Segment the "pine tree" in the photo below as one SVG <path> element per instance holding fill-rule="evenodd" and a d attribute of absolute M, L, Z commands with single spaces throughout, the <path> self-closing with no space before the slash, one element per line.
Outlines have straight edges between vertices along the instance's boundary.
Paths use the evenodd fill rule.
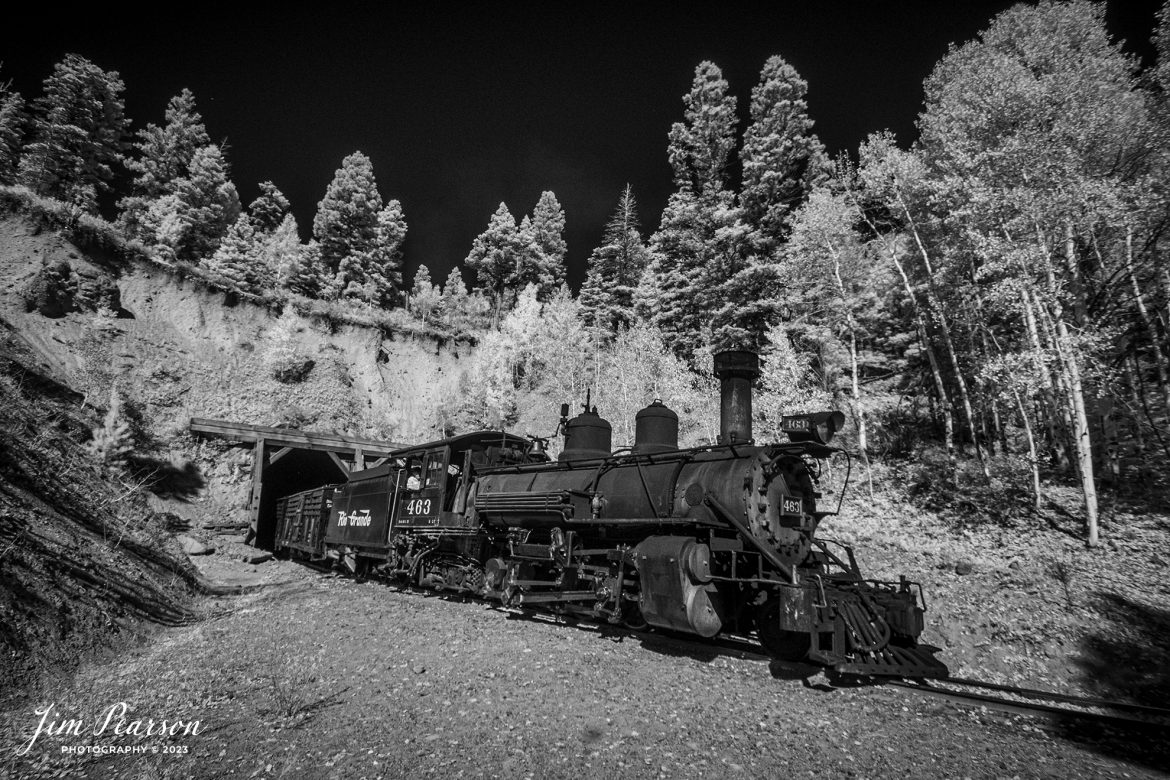
<path fill-rule="evenodd" d="M 750 119 L 740 156 L 744 168 L 735 228 L 721 231 L 726 278 L 719 292 L 720 308 L 715 317 L 715 340 L 720 348 L 761 349 L 766 342 L 766 333 L 779 319 L 781 288 L 779 284 L 778 254 L 789 231 L 792 211 L 801 204 L 812 187 L 826 180 L 828 167 L 822 144 L 811 131 L 813 123 L 807 115 L 806 82 L 779 55 L 768 58 L 751 98 Z"/>
<path fill-rule="evenodd" d="M 271 282 L 262 268 L 258 254 L 259 245 L 255 229 L 248 215 L 241 213 L 229 229 L 215 252 L 207 261 L 205 266 L 209 273 L 228 289 L 236 292 L 255 293 L 261 289 L 270 286 Z"/>
<path fill-rule="evenodd" d="M 437 307 L 438 319 L 450 329 L 455 330 L 459 319 L 465 311 L 468 291 L 459 268 L 456 264 L 451 270 L 441 288 L 440 298 Z"/>
<path fill-rule="evenodd" d="M 403 246 L 407 232 L 407 226 L 400 202 L 392 198 L 378 216 L 378 245 L 369 274 L 374 283 L 374 302 L 386 308 L 399 303 L 402 278 Z"/>
<path fill-rule="evenodd" d="M 101 427 L 92 430 L 93 439 L 88 443 L 88 449 L 105 466 L 115 471 L 123 470 L 134 447 L 133 433 L 123 411 L 123 401 L 115 383 L 110 390 L 109 406 Z"/>
<path fill-rule="evenodd" d="M 531 225 L 533 240 L 539 254 L 539 266 L 537 279 L 522 279 L 523 283 L 534 282 L 538 284 L 541 299 L 546 300 L 551 297 L 565 280 L 565 262 L 567 247 L 564 237 L 566 221 L 563 208 L 552 191 L 543 191 L 532 213 Z"/>
<path fill-rule="evenodd" d="M 263 269 L 262 273 L 272 290 L 288 289 L 292 284 L 293 280 L 301 271 L 306 248 L 301 244 L 297 225 L 294 214 L 288 213 L 269 235 L 259 235 L 258 262 Z"/>
<path fill-rule="evenodd" d="M 703 332 L 720 306 L 719 287 L 726 275 L 729 254 L 724 233 L 736 222 L 733 194 L 728 190 L 727 165 L 735 144 L 735 98 L 727 94 L 728 86 L 717 66 L 707 61 L 698 66 L 692 88 L 685 98 L 684 122 L 673 125 L 669 135 L 669 157 L 677 190 L 669 198 L 658 230 L 651 239 L 652 260 L 639 285 L 639 308 L 663 333 L 675 353 L 689 360 L 705 337 Z"/>
<path fill-rule="evenodd" d="M 331 288 L 342 298 L 357 298 L 375 305 L 388 305 L 396 300 L 401 279 L 401 244 L 406 231 L 400 204 L 392 200 L 385 208 L 377 188 L 371 161 L 362 152 L 355 152 L 344 159 L 318 207 L 312 231 L 318 243 L 321 263 L 334 278 Z"/>
<path fill-rule="evenodd" d="M 727 181 L 727 166 L 735 146 L 736 99 L 728 93 L 728 84 L 721 71 L 713 62 L 705 61 L 697 66 L 691 90 L 684 98 L 684 122 L 673 124 L 669 134 L 669 159 L 674 175 L 674 183 L 680 191 L 685 190 L 701 196 L 716 198 L 723 194 Z"/>
<path fill-rule="evenodd" d="M 458 264 L 450 271 L 442 287 L 442 307 L 445 311 L 461 309 L 461 303 L 467 298 L 469 294 Z"/>
<path fill-rule="evenodd" d="M 266 181 L 259 184 L 261 193 L 248 207 L 250 218 L 256 231 L 263 233 L 272 233 L 280 227 L 291 211 L 291 206 L 288 200 L 272 181 Z"/>
<path fill-rule="evenodd" d="M 138 139 L 133 145 L 139 154 L 126 160 L 126 166 L 135 176 L 131 184 L 131 194 L 119 202 L 120 213 L 119 224 L 128 235 L 150 241 L 152 237 L 143 233 L 142 218 L 154 201 L 173 193 L 179 181 L 189 176 L 191 163 L 197 151 L 212 144 L 200 116 L 196 109 L 194 95 L 185 89 L 169 101 L 165 113 L 166 124 L 162 127 L 150 124 L 138 132 Z"/>
<path fill-rule="evenodd" d="M 291 271 L 285 287 L 294 293 L 308 297 L 326 300 L 336 298 L 336 291 L 333 286 L 334 275 L 321 258 L 320 244 L 315 240 L 311 240 L 308 244 L 303 246 L 299 253 L 299 262 Z"/>
<path fill-rule="evenodd" d="M 631 188 L 628 183 L 620 198 L 615 212 L 607 224 L 601 244 L 591 255 L 588 261 L 586 278 L 579 293 L 582 312 L 586 325 L 600 329 L 606 338 L 613 337 L 621 327 L 628 327 L 634 320 L 634 293 L 641 275 L 650 262 L 650 256 L 641 235 L 636 203 Z"/>
<path fill-rule="evenodd" d="M 807 115 L 807 85 L 794 68 L 777 55 L 768 59 L 762 71 L 759 84 L 753 89 L 750 107 L 750 123 L 746 131 L 740 157 L 744 168 L 740 198 L 744 220 L 753 231 L 753 251 L 767 257 L 786 236 L 792 211 L 801 203 L 812 188 L 827 179 L 828 165 L 823 146 L 812 130 L 813 122 Z"/>
<path fill-rule="evenodd" d="M 505 203 L 501 202 L 489 221 L 488 227 L 474 240 L 472 248 L 465 261 L 466 266 L 476 274 L 476 289 L 482 292 L 492 303 L 495 323 L 499 322 L 501 312 L 509 300 L 510 284 L 516 277 L 517 260 L 523 249 L 517 224 Z"/>
<path fill-rule="evenodd" d="M 450 272 L 442 288 L 442 293 L 438 307 L 440 322 L 451 331 L 458 333 L 467 333 L 486 328 L 492 310 L 491 302 L 479 293 L 469 294 L 460 269 L 457 265 Z"/>
<path fill-rule="evenodd" d="M 425 322 L 431 321 L 439 307 L 441 301 L 442 291 L 436 286 L 432 284 L 429 269 L 423 263 L 416 272 L 409 300 L 409 309 Z"/>
<path fill-rule="evenodd" d="M 521 219 L 515 234 L 511 268 L 506 279 L 506 287 L 511 292 L 522 290 L 529 285 L 535 285 L 542 298 L 544 294 L 545 284 L 549 282 L 550 277 L 545 273 L 545 258 L 538 243 L 535 229 L 531 218 L 526 215 Z"/>
<path fill-rule="evenodd" d="M 85 58 L 75 54 L 67 54 L 44 84 L 44 94 L 34 102 L 34 117 L 30 141 L 24 147 L 19 168 L 19 180 L 36 193 L 68 202 L 88 211 L 96 211 L 98 194 L 109 190 L 115 167 L 123 161 L 129 120 L 124 116 L 123 83 L 117 72 L 103 70 Z"/>
<path fill-rule="evenodd" d="M 697 347 L 706 340 L 705 326 L 709 327 L 715 303 L 713 292 L 719 287 L 714 271 L 717 262 L 714 240 L 717 227 L 712 218 L 713 214 L 693 192 L 682 190 L 671 195 L 663 212 L 660 227 L 651 240 L 652 259 L 640 282 L 639 313 L 661 331 L 674 353 L 689 360 Z"/>
<path fill-rule="evenodd" d="M 194 263 L 209 260 L 229 228 L 240 214 L 238 193 L 228 177 L 228 166 L 219 147 L 210 145 L 197 150 L 190 163 L 188 175 L 173 183 L 174 191 L 152 202 L 142 220 L 142 228 L 150 243 L 172 259 Z"/>
<path fill-rule="evenodd" d="M 16 180 L 20 153 L 27 127 L 28 118 L 23 97 L 19 92 L 11 91 L 7 82 L 0 82 L 0 184 L 13 184 Z"/>

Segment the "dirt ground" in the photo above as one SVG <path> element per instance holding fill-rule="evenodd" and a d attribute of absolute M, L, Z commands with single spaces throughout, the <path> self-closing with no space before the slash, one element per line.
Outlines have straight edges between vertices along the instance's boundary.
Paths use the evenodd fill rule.
<path fill-rule="evenodd" d="M 240 561 L 241 544 L 225 541 L 215 555 L 195 559 L 211 579 L 262 588 L 243 595 L 208 600 L 209 619 L 194 625 L 158 630 L 148 642 L 111 660 L 87 665 L 72 679 L 50 680 L 0 713 L 2 777 L 179 778 L 391 778 L 404 777 L 565 778 L 980 777 L 1162 777 L 1164 751 L 1122 734 L 1084 735 L 1034 718 L 961 707 L 883 687 L 829 688 L 823 678 L 783 679 L 757 657 L 649 634 L 618 635 L 588 623 L 571 626 L 464 601 L 357 581 L 278 559 L 253 566 Z M 38 736 L 40 711 L 52 705 Z"/>

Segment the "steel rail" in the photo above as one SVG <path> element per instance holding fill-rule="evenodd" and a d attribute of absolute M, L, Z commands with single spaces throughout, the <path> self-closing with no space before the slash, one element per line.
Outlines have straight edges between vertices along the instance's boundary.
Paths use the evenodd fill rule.
<path fill-rule="evenodd" d="M 1123 730 L 1150 729 L 1163 733 L 1170 723 L 1170 710 L 1149 709 L 1166 720 L 1162 722 L 1123 715 L 1109 714 L 1043 704 L 1033 701 L 1022 702 L 978 693 L 948 690 L 923 681 L 910 682 L 898 679 L 883 680 L 884 685 L 896 687 L 970 706 L 978 706 L 1018 714 L 1046 716 L 1050 719 L 1081 719 Z M 1048 694 L 1044 692 L 1034 692 L 1054 699 L 1082 705 L 1121 710 L 1133 706 L 1123 702 L 1107 702 L 1100 700 L 1075 701 L 1079 697 L 1066 697 L 1062 694 Z M 1012 692 L 1009 686 L 1004 686 L 1004 693 Z M 1104 702 L 1090 705 L 1088 701 Z M 945 679 L 938 682 L 949 682 Z"/>

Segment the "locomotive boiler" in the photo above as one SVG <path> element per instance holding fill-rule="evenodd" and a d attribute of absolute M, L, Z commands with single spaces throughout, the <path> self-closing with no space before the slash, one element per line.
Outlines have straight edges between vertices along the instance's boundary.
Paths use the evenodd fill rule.
<path fill-rule="evenodd" d="M 850 547 L 817 537 L 818 524 L 840 506 L 824 507 L 817 487 L 828 459 L 849 454 L 829 444 L 845 418 L 840 412 L 788 416 L 781 421 L 787 442 L 757 444 L 751 431 L 751 385 L 759 373 L 757 355 L 747 352 L 717 353 L 714 369 L 721 382 L 720 436 L 716 446 L 679 449 L 677 416 L 658 400 L 638 413 L 634 446 L 612 452 L 610 426 L 589 403 L 571 420 L 562 406 L 563 451 L 552 461 L 544 452 L 541 440 L 487 430 L 397 451 L 385 465 L 352 475 L 347 483 L 287 497 L 278 508 L 277 549 L 299 557 L 337 562 L 355 572 L 402 578 L 425 587 L 469 593 L 518 608 L 543 610 L 640 629 L 651 628 L 700 636 L 753 636 L 778 659 L 820 664 L 845 673 L 927 677 L 946 675 L 946 668 L 920 643 L 925 608 L 920 587 L 904 578 L 895 583 L 865 579 Z"/>

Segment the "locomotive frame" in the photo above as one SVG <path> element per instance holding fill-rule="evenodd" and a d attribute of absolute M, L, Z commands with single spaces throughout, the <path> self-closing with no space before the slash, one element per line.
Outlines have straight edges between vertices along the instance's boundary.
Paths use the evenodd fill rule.
<path fill-rule="evenodd" d="M 920 586 L 903 578 L 898 583 L 865 579 L 849 546 L 815 536 L 822 518 L 837 513 L 818 506 L 821 464 L 846 451 L 828 444 L 845 419 L 839 412 L 787 416 L 782 423 L 789 442 L 761 445 L 751 438 L 751 383 L 758 374 L 758 358 L 750 352 L 723 352 L 714 357 L 721 384 L 721 435 L 717 446 L 678 449 L 676 416 L 658 401 L 639 412 L 635 445 L 629 451 L 611 452 L 609 425 L 588 404 L 572 421 L 562 406 L 565 448 L 555 462 L 544 453 L 545 441 L 492 430 L 470 433 L 398 450 L 382 466 L 351 474 L 347 482 L 287 496 L 277 503 L 276 551 L 289 557 L 341 566 L 356 574 L 394 578 L 429 588 L 475 595 L 513 607 L 544 610 L 640 629 L 650 627 L 708 637 L 724 634 L 755 635 L 767 651 L 784 660 L 816 663 L 847 674 L 944 677 L 948 671 L 918 639 L 923 629 L 924 597 Z"/>

